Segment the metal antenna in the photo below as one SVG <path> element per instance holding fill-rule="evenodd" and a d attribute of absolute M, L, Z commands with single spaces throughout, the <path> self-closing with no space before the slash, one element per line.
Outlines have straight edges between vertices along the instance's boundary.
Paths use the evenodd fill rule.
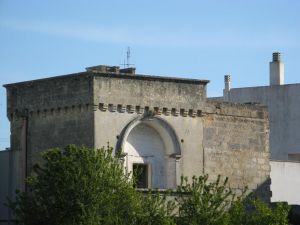
<path fill-rule="evenodd" d="M 127 47 L 127 53 L 126 51 L 127 57 L 127 67 L 129 67 L 130 63 L 130 47 Z"/>
<path fill-rule="evenodd" d="M 130 55 L 131 55 L 130 51 L 130 47 L 127 47 L 126 56 L 126 61 L 124 58 L 124 63 L 119 65 L 122 65 L 125 69 L 127 67 L 128 68 L 133 65 L 135 64 L 130 64 Z"/>

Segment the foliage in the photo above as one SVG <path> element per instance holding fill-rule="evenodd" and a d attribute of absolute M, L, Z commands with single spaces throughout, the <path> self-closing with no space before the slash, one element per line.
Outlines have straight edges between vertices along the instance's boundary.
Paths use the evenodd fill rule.
<path fill-rule="evenodd" d="M 128 175 L 124 174 L 122 166 L 117 158 L 112 157 L 112 148 L 94 150 L 83 147 L 78 148 L 70 144 L 64 150 L 58 149 L 52 149 L 42 153 L 42 157 L 44 161 L 43 165 L 38 164 L 34 166 L 34 176 L 29 177 L 26 181 L 29 192 L 19 192 L 15 202 L 10 202 L 18 220 L 22 222 L 26 225 L 41 225 L 39 224 L 50 225 L 72 225 L 123 224 L 134 224 L 136 221 L 136 215 L 140 206 L 140 197 L 133 187 Z"/>
<path fill-rule="evenodd" d="M 238 199 L 232 206 L 228 212 L 227 224 L 234 225 L 254 225 L 258 224 L 263 225 L 287 225 L 289 224 L 288 220 L 289 208 L 287 204 L 282 202 L 276 203 L 275 207 L 272 207 L 259 199 L 253 195 L 251 195 L 244 199 Z"/>
<path fill-rule="evenodd" d="M 189 183 L 187 178 L 181 178 L 181 185 L 177 188 L 178 196 L 177 200 L 179 209 L 179 223 L 183 225 L 188 224 L 190 225 L 203 224 L 209 225 L 214 224 L 223 224 L 227 211 L 234 199 L 231 189 L 226 186 L 228 179 L 221 181 L 220 175 L 215 182 L 208 182 L 208 175 L 204 175 L 206 176 L 193 177 L 191 183 Z"/>
<path fill-rule="evenodd" d="M 27 192 L 17 192 L 15 201 L 9 201 L 8 205 L 12 208 L 20 224 L 29 225 L 103 225 L 120 224 L 125 225 L 129 224 L 144 225 L 194 225 L 198 224 L 205 225 L 284 225 L 288 224 L 287 218 L 289 209 L 285 204 L 281 203 L 273 208 L 254 197 L 244 198 L 244 195 L 236 197 L 227 185 L 228 179 L 223 179 L 219 176 L 216 181 L 210 182 L 208 175 L 197 177 L 193 177 L 190 184 L 187 178 L 182 178 L 181 183 L 175 191 L 163 192 L 156 190 L 151 190 L 146 194 L 136 191 L 131 174 L 124 173 L 122 162 L 119 158 L 113 156 L 111 147 L 103 148 L 97 150 L 70 145 L 63 149 L 52 149 L 42 153 L 43 164 L 36 164 L 33 168 L 33 175 L 26 179 Z"/>
<path fill-rule="evenodd" d="M 175 224 L 174 217 L 175 217 L 174 212 L 176 206 L 174 201 L 173 201 L 169 199 L 168 201 L 167 196 L 171 196 L 171 192 L 165 192 L 161 193 L 157 190 L 153 190 L 144 195 L 143 199 L 142 210 L 143 214 L 140 217 L 139 224 L 151 225 L 149 224 L 158 225 L 170 225 Z"/>

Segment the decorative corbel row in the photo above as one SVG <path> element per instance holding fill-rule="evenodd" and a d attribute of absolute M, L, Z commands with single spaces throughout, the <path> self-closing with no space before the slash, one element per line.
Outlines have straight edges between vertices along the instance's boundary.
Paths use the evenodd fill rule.
<path fill-rule="evenodd" d="M 171 112 L 173 116 L 178 116 L 180 112 L 179 111 L 178 109 L 174 108 L 172 108 Z"/>
<path fill-rule="evenodd" d="M 143 114 L 147 112 L 150 112 L 154 114 L 152 115 L 160 115 L 171 116 L 169 115 L 175 116 L 179 116 L 188 117 L 186 116 L 194 117 L 198 117 L 203 116 L 202 110 L 188 109 L 181 108 L 179 109 L 176 108 L 158 107 L 141 106 L 137 105 L 138 106 L 132 105 L 114 104 L 110 104 L 100 103 L 99 106 L 100 111 L 106 112 L 105 111 L 124 113 L 126 112 L 130 114 L 135 113 L 139 114 Z"/>
<path fill-rule="evenodd" d="M 187 117 L 188 115 L 188 111 L 185 109 L 180 109 L 180 113 L 183 117 Z"/>
<path fill-rule="evenodd" d="M 39 117 L 41 118 L 51 116 L 66 114 L 77 112 L 81 112 L 83 113 L 91 109 L 96 112 L 99 108 L 101 111 L 105 111 L 107 109 L 107 105 L 103 104 L 103 103 L 99 105 L 91 105 L 87 103 L 88 104 L 69 105 L 54 107 L 49 106 L 49 108 L 33 109 L 24 109 L 20 110 L 16 109 L 11 111 L 9 114 L 10 120 L 12 120 L 24 117 Z"/>
<path fill-rule="evenodd" d="M 163 108 L 163 114 L 167 116 L 169 116 L 171 113 L 171 109 L 167 108 Z"/>
<path fill-rule="evenodd" d="M 102 111 L 106 111 L 108 108 L 108 104 L 102 103 L 99 104 L 99 109 Z"/>
<path fill-rule="evenodd" d="M 193 109 L 189 109 L 189 113 L 188 111 L 189 116 L 194 117 L 196 117 L 197 113 L 197 111 Z"/>
<path fill-rule="evenodd" d="M 145 108 L 141 106 L 136 106 L 136 112 L 139 114 L 143 114 L 145 112 Z"/>
<path fill-rule="evenodd" d="M 116 105 L 112 104 L 108 104 L 108 110 L 111 112 L 116 112 L 117 108 Z"/>
<path fill-rule="evenodd" d="M 161 115 L 163 111 L 163 109 L 159 107 L 154 107 L 154 113 L 157 115 Z"/>
<path fill-rule="evenodd" d="M 118 112 L 122 113 L 126 112 L 126 106 L 122 105 L 123 104 L 118 104 L 117 108 Z"/>
<path fill-rule="evenodd" d="M 127 112 L 131 114 L 135 112 L 135 106 L 131 105 L 127 105 Z"/>

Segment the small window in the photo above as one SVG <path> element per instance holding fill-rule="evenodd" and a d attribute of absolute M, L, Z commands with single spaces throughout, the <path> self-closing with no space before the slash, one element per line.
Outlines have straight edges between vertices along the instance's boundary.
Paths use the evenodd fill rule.
<path fill-rule="evenodd" d="M 146 164 L 133 164 L 133 175 L 135 179 L 135 187 L 138 188 L 148 188 L 148 165 Z"/>

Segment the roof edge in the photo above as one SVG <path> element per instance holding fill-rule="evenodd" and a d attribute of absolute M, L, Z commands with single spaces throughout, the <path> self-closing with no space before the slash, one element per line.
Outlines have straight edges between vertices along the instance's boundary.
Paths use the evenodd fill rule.
<path fill-rule="evenodd" d="M 107 73 L 91 72 L 78 72 L 80 73 L 75 73 L 50 77 L 32 80 L 13 83 L 5 84 L 4 83 L 3 87 L 7 88 L 15 86 L 31 84 L 34 82 L 38 82 L 50 80 L 61 79 L 71 78 L 80 76 L 84 76 L 89 77 L 89 76 L 96 77 L 103 77 L 118 78 L 129 79 L 144 80 L 148 80 L 155 81 L 155 80 L 168 82 L 183 83 L 188 83 L 201 84 L 205 85 L 210 82 L 209 80 L 195 79 L 188 78 L 172 77 L 163 76 L 149 75 L 135 74 L 137 75 L 129 75 L 125 73 L 113 73 L 105 72 Z"/>

